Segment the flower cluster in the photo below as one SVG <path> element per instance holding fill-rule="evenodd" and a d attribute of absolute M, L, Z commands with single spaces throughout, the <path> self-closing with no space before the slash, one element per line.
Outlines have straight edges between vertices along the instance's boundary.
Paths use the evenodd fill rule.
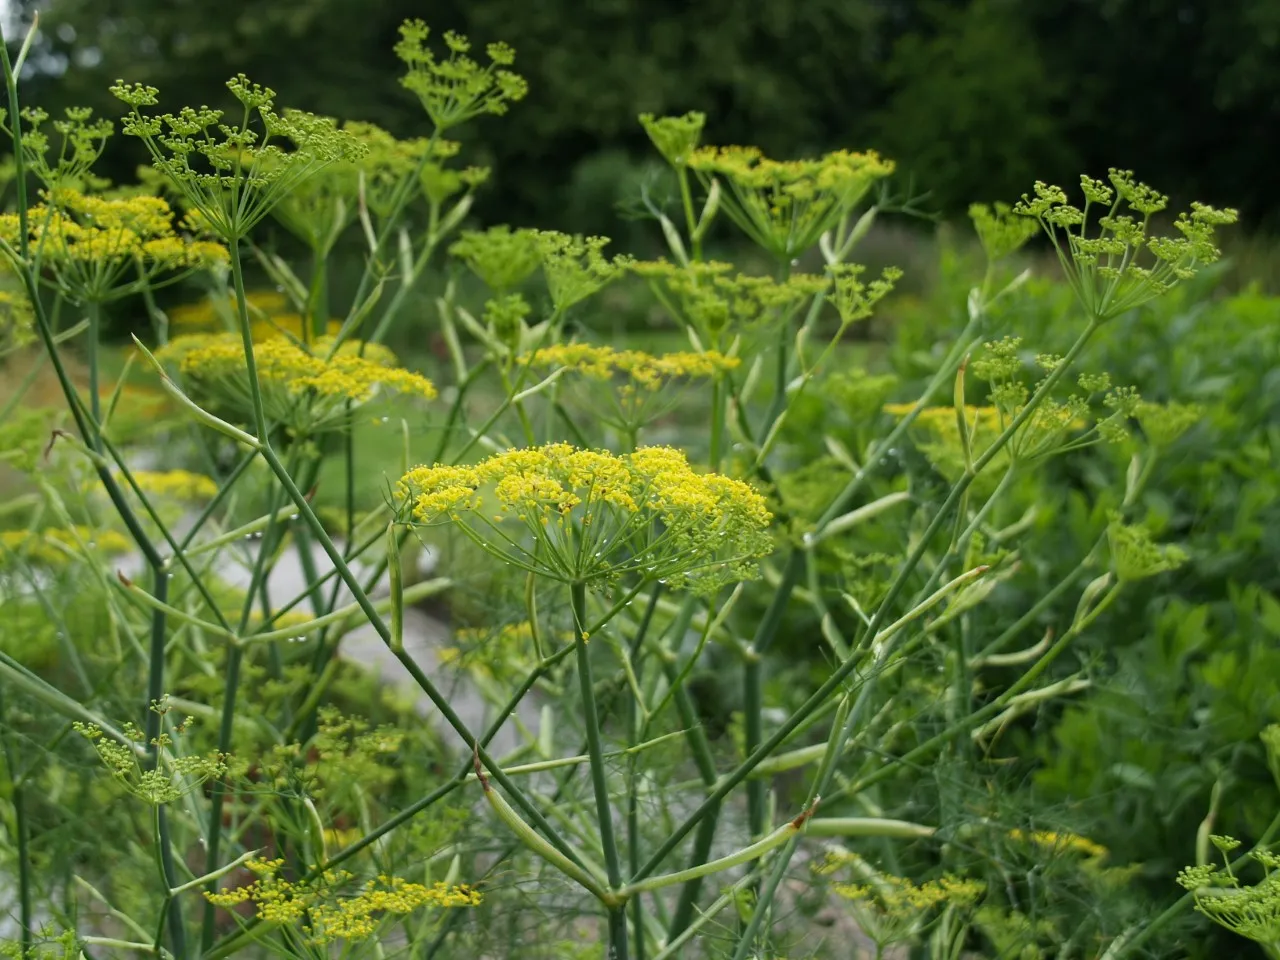
<path fill-rule="evenodd" d="M 194 501 L 208 500 L 216 496 L 218 489 L 217 482 L 207 476 L 180 469 L 166 471 L 135 471 L 131 474 L 134 482 L 146 494 L 163 498 Z"/>
<path fill-rule="evenodd" d="M 296 110 L 274 111 L 274 92 L 237 75 L 226 86 L 243 107 L 244 120 L 237 127 L 224 123 L 222 110 L 185 107 L 178 114 L 144 115 L 140 109 L 158 104 L 157 88 L 118 81 L 110 91 L 131 108 L 123 124 L 124 133 L 141 138 L 151 155 L 155 168 L 165 175 L 212 232 L 231 242 L 238 242 L 281 201 L 312 176 L 331 164 L 358 160 L 367 153 L 367 146 L 350 133 L 339 129 L 333 120 Z M 262 133 L 250 125 L 255 116 L 262 124 Z"/>
<path fill-rule="evenodd" d="M 967 425 L 969 451 L 967 457 L 956 409 L 948 405 L 921 409 L 912 424 L 911 431 L 916 447 L 942 476 L 952 483 L 958 481 L 972 459 L 978 458 L 990 448 L 1001 433 L 1005 425 L 1000 410 L 993 406 L 966 406 L 963 412 Z M 998 481 L 998 471 L 1008 466 L 1010 449 L 1006 446 L 992 460 L 987 469 L 979 472 L 974 482 L 974 492 L 980 496 L 990 494 Z M 903 418 L 915 408 L 913 404 L 885 404 L 884 411 L 892 416 Z"/>
<path fill-rule="evenodd" d="M 107 141 L 114 131 L 110 120 L 92 118 L 92 109 L 81 107 L 67 107 L 62 119 L 54 120 L 51 125 L 61 141 L 56 154 L 51 151 L 51 140 L 42 128 L 48 117 L 47 112 L 38 108 L 26 107 L 21 110 L 23 151 L 26 168 L 48 188 L 65 188 L 84 189 L 101 184 L 90 171 L 101 155 Z M 3 121 L 3 111 L 0 111 L 0 126 Z"/>
<path fill-rule="evenodd" d="M 506 43 L 491 43 L 485 48 L 490 64 L 483 67 L 469 56 L 470 44 L 468 38 L 451 31 L 445 32 L 443 39 L 449 51 L 448 59 L 439 60 L 427 46 L 429 28 L 420 20 L 408 20 L 400 27 L 401 39 L 395 47 L 395 53 L 409 68 L 401 82 L 404 87 L 417 95 L 438 133 L 482 114 L 502 115 L 506 112 L 510 103 L 522 100 L 527 93 L 528 86 L 524 78 L 506 68 L 514 63 L 515 51 Z"/>
<path fill-rule="evenodd" d="M 1139 404 L 1139 397 L 1132 388 L 1112 386 L 1109 375 L 1083 373 L 1077 381 L 1084 394 L 1075 394 L 1062 401 L 1045 397 L 1038 402 L 1010 441 L 1009 449 L 1012 456 L 1022 462 L 1031 462 L 1085 444 L 1092 433 L 1106 442 L 1119 442 L 1127 437 L 1127 423 Z M 1003 428 L 1024 413 L 1032 393 L 1021 378 L 1023 364 L 1019 352 L 1022 341 L 1015 336 L 983 344 L 983 351 L 970 366 L 974 378 L 989 382 L 992 402 L 1000 412 Z M 1063 361 L 1058 355 L 1042 354 L 1035 358 L 1035 364 L 1047 375 L 1060 367 Z M 1108 413 L 1092 418 L 1091 401 L 1099 396 Z M 1071 434 L 1088 429 L 1090 419 L 1095 419 L 1090 434 L 1073 440 Z"/>
<path fill-rule="evenodd" d="M 1179 568 L 1189 559 L 1187 554 L 1181 547 L 1171 544 L 1161 545 L 1154 542 L 1150 533 L 1145 527 L 1123 523 L 1118 515 L 1112 517 L 1107 529 L 1108 540 L 1114 571 L 1119 581 L 1123 582 L 1139 580 Z"/>
<path fill-rule="evenodd" d="M 998 202 L 991 206 L 979 203 L 972 204 L 968 211 L 981 245 L 989 262 L 993 263 L 1010 255 L 1026 244 L 1039 231 L 1036 222 L 1016 213 L 1010 205 Z"/>
<path fill-rule="evenodd" d="M 209 903 L 229 909 L 245 902 L 253 903 L 258 920 L 298 928 L 308 946 L 319 946 L 342 941 L 351 942 L 375 938 L 386 919 L 405 916 L 424 907 L 447 908 L 474 906 L 482 901 L 481 893 L 467 886 L 452 886 L 442 882 L 427 886 L 384 874 L 365 882 L 356 893 L 344 896 L 338 891 L 354 877 L 346 871 L 329 871 L 311 881 L 289 881 L 280 875 L 284 860 L 251 859 L 245 865 L 258 878 L 247 886 L 205 895 Z"/>
<path fill-rule="evenodd" d="M 225 263 L 229 255 L 222 245 L 175 234 L 172 211 L 165 199 L 149 196 L 110 198 L 83 194 L 67 187 L 47 192 L 44 201 L 27 212 L 28 243 L 52 269 L 66 294 L 75 301 L 99 303 L 136 292 L 144 282 L 153 284 L 158 275 L 172 271 L 185 271 Z M 15 250 L 20 243 L 21 221 L 17 214 L 0 215 L 0 239 Z M 130 270 L 137 270 L 138 279 L 125 281 Z"/>
<path fill-rule="evenodd" d="M 558 369 L 579 373 L 591 385 L 604 388 L 588 391 L 583 399 L 595 419 L 630 434 L 674 408 L 680 401 L 681 391 L 669 388 L 694 379 L 714 378 L 738 367 L 741 360 L 714 351 L 673 353 L 657 356 L 634 350 L 616 350 L 612 347 L 583 344 L 559 344 L 520 357 L 518 361 L 530 367 Z"/>
<path fill-rule="evenodd" d="M 609 260 L 603 254 L 603 249 L 609 242 L 608 238 L 572 236 L 554 231 L 537 231 L 537 241 L 544 274 L 554 307 L 561 312 L 589 297 L 621 275 L 634 262 L 629 256 L 621 255 Z"/>
<path fill-rule="evenodd" d="M 1053 242 L 1069 282 L 1084 308 L 1097 320 L 1107 320 L 1167 292 L 1178 283 L 1194 276 L 1202 266 L 1215 262 L 1222 256 L 1215 242 L 1216 227 L 1235 223 L 1239 215 L 1232 209 L 1219 210 L 1201 203 L 1192 203 L 1190 211 L 1179 213 L 1174 226 L 1179 236 L 1150 236 L 1150 218 L 1167 207 L 1168 197 L 1133 179 L 1132 171 L 1110 169 L 1107 183 L 1082 175 L 1080 183 L 1085 202 L 1082 208 L 1071 205 L 1063 189 L 1037 181 L 1033 196 L 1025 194 L 1012 211 L 1037 221 Z M 1094 206 L 1102 211 L 1093 230 L 1088 219 Z"/>
<path fill-rule="evenodd" d="M 717 344 L 738 333 L 759 331 L 790 320 L 803 303 L 825 293 L 832 283 L 828 277 L 797 273 L 780 282 L 767 277 L 735 274 L 732 264 L 710 261 L 678 267 L 664 260 L 633 263 L 630 270 L 648 281 L 657 298 L 675 318 L 693 328 L 707 344 Z"/>
<path fill-rule="evenodd" d="M 608 379 L 619 373 L 647 390 L 658 390 L 672 379 L 713 377 L 739 366 L 739 359 L 711 351 L 698 353 L 680 352 L 656 356 L 634 350 L 619 351 L 607 346 L 594 346 L 586 344 L 563 344 L 546 348 L 520 359 L 529 365 L 567 368 L 598 379 Z"/>
<path fill-rule="evenodd" d="M 834 289 L 827 297 L 835 307 L 843 325 L 848 325 L 871 316 L 876 304 L 893 290 L 896 283 L 902 276 L 901 269 L 894 267 L 885 268 L 880 278 L 864 283 L 860 278 L 866 267 L 856 264 L 837 264 L 829 268 L 834 280 Z"/>
<path fill-rule="evenodd" d="M 777 161 L 765 158 L 757 147 L 701 147 L 690 154 L 688 164 L 707 185 L 715 178 L 729 185 L 721 204 L 727 214 L 752 240 L 780 261 L 788 262 L 810 249 L 859 204 L 874 183 L 892 173 L 895 165 L 874 153 L 832 152 L 817 160 Z"/>
<path fill-rule="evenodd" d="M 1193 894 L 1198 912 L 1239 935 L 1265 945 L 1273 950 L 1280 942 L 1280 869 L 1280 856 L 1263 850 L 1253 850 L 1247 855 L 1265 871 L 1263 879 L 1252 885 L 1242 885 L 1225 856 L 1240 846 L 1240 842 L 1230 837 L 1212 835 L 1211 840 L 1224 857 L 1225 870 L 1209 864 L 1184 868 L 1176 878 L 1178 883 Z"/>
<path fill-rule="evenodd" d="M 1027 843 L 1055 852 L 1067 852 L 1078 853 L 1092 859 L 1105 857 L 1108 853 L 1107 848 L 1083 836 L 1069 832 L 1037 831 L 1026 832 L 1020 829 L 1013 829 L 1008 832 L 1009 839 Z"/>
<path fill-rule="evenodd" d="M 429 159 L 442 159 L 455 155 L 460 146 L 457 142 L 438 140 L 433 142 L 423 138 L 400 140 L 373 124 L 347 120 L 340 129 L 364 147 L 363 152 L 347 160 L 331 163 L 301 182 L 271 209 L 272 216 L 321 258 L 329 252 L 341 234 L 356 218 L 361 197 L 372 212 L 385 217 L 391 213 L 399 199 L 408 197 L 405 189 L 410 177 Z"/>
<path fill-rule="evenodd" d="M 697 148 L 706 120 L 705 113 L 692 111 L 680 116 L 655 118 L 653 114 L 644 113 L 639 116 L 639 120 L 648 136 L 665 160 L 678 170 L 688 165 L 690 157 Z"/>
<path fill-rule="evenodd" d="M 1204 410 L 1200 405 L 1171 402 L 1162 404 L 1145 401 L 1137 403 L 1134 414 L 1144 434 L 1153 447 L 1162 448 L 1170 446 L 1193 426 L 1204 418 Z"/>
<path fill-rule="evenodd" d="M 75 730 L 92 743 L 99 757 L 115 779 L 132 795 L 146 803 L 158 806 L 176 801 L 200 787 L 205 781 L 222 776 L 227 771 L 227 756 L 215 751 L 206 755 L 177 753 L 171 749 L 174 745 L 173 737 L 164 732 L 147 744 L 145 734 L 135 724 L 127 723 L 123 726 L 123 735 L 136 744 L 150 746 L 163 755 L 162 763 L 151 769 L 144 768 L 137 751 L 129 746 L 110 738 L 96 725 L 77 722 L 73 724 Z M 186 730 L 184 723 L 177 731 Z"/>
<path fill-rule="evenodd" d="M 630 574 L 680 587 L 707 592 L 754 575 L 757 561 L 773 549 L 767 529 L 771 519 L 764 498 L 740 480 L 694 472 L 681 452 L 665 447 L 644 447 L 623 456 L 558 443 L 537 448 L 508 450 L 473 466 L 422 466 L 407 473 L 398 484 L 397 495 L 404 523 L 452 520 L 479 545 L 505 562 L 561 582 L 604 586 Z M 527 537 L 512 536 L 505 528 L 510 519 L 523 527 Z"/>
<path fill-rule="evenodd" d="M 52 527 L 36 530 L 29 529 L 0 531 L 0 558 L 11 555 L 29 562 L 51 567 L 65 566 L 74 558 L 84 555 L 86 549 L 105 555 L 121 555 L 129 552 L 133 545 L 127 537 L 116 531 L 106 529 L 96 530 L 79 525 L 70 528 Z"/>
<path fill-rule="evenodd" d="M 296 434 L 307 434 L 349 426 L 350 415 L 385 390 L 431 399 L 437 394 L 433 384 L 423 376 L 395 366 L 395 356 L 383 346 L 352 340 L 344 341 L 332 355 L 333 338 L 318 337 L 309 349 L 281 336 L 254 344 L 253 350 L 263 402 L 268 417 L 285 425 Z M 232 414 L 243 416 L 252 408 L 242 338 L 230 333 L 179 336 L 156 352 L 157 359 L 174 362 L 188 385 L 203 399 L 224 407 Z"/>
<path fill-rule="evenodd" d="M 469 269 L 491 289 L 501 295 L 517 287 L 532 275 L 542 263 L 542 251 L 538 231 L 530 229 L 511 229 L 503 224 L 483 231 L 465 230 L 449 248 L 449 253 L 464 262 Z"/>
<path fill-rule="evenodd" d="M 305 340 L 309 335 L 309 325 L 285 294 L 273 290 L 248 292 L 245 299 L 251 334 L 255 342 L 282 336 L 295 340 Z M 229 295 L 223 298 L 206 297 L 194 303 L 180 305 L 167 312 L 170 331 L 182 334 L 239 331 L 239 321 L 236 297 Z M 343 322 L 335 318 L 328 321 L 325 333 L 330 336 L 336 336 Z"/>
<path fill-rule="evenodd" d="M 877 870 L 856 854 L 842 849 L 829 850 L 815 869 L 821 875 L 829 875 L 844 869 L 854 874 L 859 882 L 834 882 L 832 890 L 849 904 L 860 928 L 881 949 L 890 944 L 906 941 L 921 933 L 935 917 L 937 911 L 947 909 L 967 912 L 973 908 L 986 892 L 984 883 L 954 876 L 949 874 L 918 884 L 909 879 Z"/>
<path fill-rule="evenodd" d="M 35 339 L 34 326 L 34 312 L 29 298 L 21 290 L 8 290 L 0 289 L 0 357 L 29 344 Z"/>

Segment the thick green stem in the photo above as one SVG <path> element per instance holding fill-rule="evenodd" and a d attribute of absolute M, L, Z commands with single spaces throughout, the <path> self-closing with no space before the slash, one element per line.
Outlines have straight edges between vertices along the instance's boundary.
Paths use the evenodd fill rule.
<path fill-rule="evenodd" d="M 587 631 L 586 586 L 579 582 L 571 585 L 571 602 L 577 636 L 575 641 L 579 679 L 599 834 L 605 861 L 606 873 L 611 889 L 621 888 L 622 880 L 618 847 L 616 842 L 600 728 L 600 720 L 594 690 Z M 628 953 L 625 908 L 625 904 L 609 909 L 609 960 L 626 960 Z"/>
<path fill-rule="evenodd" d="M 231 745 L 235 716 L 235 707 L 239 685 L 243 648 L 238 644 L 229 644 L 226 667 L 223 708 L 218 739 L 219 749 L 226 752 Z M 226 787 L 220 778 L 212 784 L 205 873 L 214 873 L 218 867 L 226 791 Z M 206 902 L 202 920 L 201 950 L 206 952 L 213 943 L 215 929 L 216 909 L 212 903 Z M 216 879 L 209 884 L 209 892 L 216 892 Z"/>
<path fill-rule="evenodd" d="M 166 890 L 170 890 L 179 885 L 175 861 L 174 861 L 166 806 L 160 804 L 156 809 L 156 839 L 162 875 Z M 170 897 L 167 901 L 167 915 L 171 945 L 174 957 L 183 960 L 187 957 L 186 934 L 181 907 L 177 899 Z"/>
<path fill-rule="evenodd" d="M 99 341 L 101 333 L 101 303 L 91 300 L 86 306 L 89 314 L 89 327 L 86 345 L 87 349 L 88 385 L 90 416 L 95 427 L 94 435 L 87 439 L 95 451 L 101 453 L 101 440 L 99 434 L 102 424 L 100 376 Z"/>
<path fill-rule="evenodd" d="M 21 934 L 22 957 L 26 957 L 32 948 L 34 933 L 34 918 L 32 898 L 32 881 L 29 842 L 29 825 L 26 812 L 26 788 L 22 778 L 17 775 L 18 759 L 12 736 L 0 733 L 0 743 L 3 747 L 6 771 L 11 785 L 11 802 L 14 814 L 14 826 L 17 837 L 17 863 L 19 902 L 19 922 Z M 8 730 L 4 696 L 4 686 L 0 684 L 0 726 Z"/>
<path fill-rule="evenodd" d="M 257 374 L 253 347 L 253 343 L 244 282 L 239 238 L 233 238 L 228 244 L 241 338 L 245 356 L 246 370 L 254 419 L 254 427 L 259 443 L 266 444 L 268 440 L 268 432 L 260 385 Z"/>

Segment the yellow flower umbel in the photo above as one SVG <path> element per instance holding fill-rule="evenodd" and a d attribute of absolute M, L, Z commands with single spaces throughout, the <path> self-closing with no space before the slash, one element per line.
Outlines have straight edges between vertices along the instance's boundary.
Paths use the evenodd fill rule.
<path fill-rule="evenodd" d="M 523 99 L 528 89 L 525 79 L 507 68 L 515 62 L 515 51 L 505 43 L 489 43 L 485 49 L 490 64 L 484 67 L 468 56 L 471 44 L 465 36 L 447 30 L 442 37 L 449 52 L 448 58 L 441 61 L 427 45 L 429 30 L 422 20 L 406 20 L 400 28 L 401 38 L 394 51 L 409 69 L 401 82 L 404 87 L 417 95 L 438 133 L 482 114 L 500 115 L 506 113 L 509 103 Z"/>
<path fill-rule="evenodd" d="M 207 780 L 221 777 L 227 770 L 227 755 L 214 751 L 203 755 L 177 750 L 173 735 L 163 733 L 147 742 L 144 732 L 131 722 L 122 726 L 123 735 L 136 746 L 150 746 L 160 755 L 161 762 L 154 767 L 141 761 L 140 751 L 109 737 L 97 725 L 75 722 L 73 728 L 92 743 L 101 760 L 117 782 L 131 795 L 146 803 L 159 806 L 174 802 L 200 788 Z M 175 734 L 186 733 L 188 721 L 174 727 Z"/>
<path fill-rule="evenodd" d="M 347 427 L 354 415 L 386 390 L 431 399 L 437 391 L 427 378 L 395 366 L 396 358 L 385 346 L 346 340 L 331 358 L 327 355 L 334 341 L 328 336 L 316 339 L 311 352 L 287 338 L 268 339 L 254 345 L 254 356 L 266 417 L 281 423 L 297 437 Z M 156 358 L 174 363 L 196 399 L 246 418 L 252 408 L 243 344 L 236 334 L 179 336 L 156 352 Z"/>
<path fill-rule="evenodd" d="M 752 147 L 703 147 L 692 152 L 687 163 L 708 186 L 715 179 L 728 185 L 720 207 L 750 238 L 779 261 L 787 263 L 817 244 L 823 233 L 837 226 L 861 201 L 874 183 L 892 173 L 895 165 L 874 153 L 832 152 L 817 160 L 777 161 L 765 158 L 759 149 Z"/>
<path fill-rule="evenodd" d="M 789 322 L 804 303 L 826 292 L 832 284 L 827 277 L 795 273 L 782 283 L 764 276 L 734 275 L 732 264 L 714 261 L 692 263 L 685 267 L 678 267 L 664 260 L 633 263 L 630 270 L 647 280 L 655 296 L 675 319 L 693 329 L 704 347 L 721 346 L 738 334 L 761 332 Z"/>
<path fill-rule="evenodd" d="M 1008 836 L 1013 840 L 1029 843 L 1054 853 L 1078 853 L 1090 859 L 1101 859 L 1108 855 L 1107 848 L 1081 835 L 1068 832 L 1042 831 L 1027 832 L 1020 829 L 1009 830 Z"/>
<path fill-rule="evenodd" d="M 341 942 L 349 943 L 377 939 L 385 928 L 401 922 L 400 918 L 422 908 L 453 908 L 479 905 L 482 898 L 479 892 L 467 886 L 453 886 L 440 882 L 427 886 L 384 874 L 367 881 L 354 892 L 344 895 L 339 891 L 354 879 L 347 871 L 329 871 L 310 881 L 289 881 L 280 876 L 283 860 L 250 859 L 245 866 L 258 877 L 247 886 L 205 895 L 209 903 L 229 909 L 246 902 L 253 903 L 258 920 L 284 927 L 286 939 L 299 939 L 297 946 L 312 947 Z"/>
<path fill-rule="evenodd" d="M 1082 306 L 1098 321 L 1105 321 L 1165 293 L 1174 286 L 1193 277 L 1205 265 L 1215 262 L 1222 256 L 1215 239 L 1216 227 L 1235 223 L 1239 216 L 1234 209 L 1219 210 L 1202 203 L 1192 203 L 1190 211 L 1179 214 L 1173 226 L 1180 236 L 1149 236 L 1151 216 L 1165 209 L 1169 198 L 1133 178 L 1133 171 L 1109 169 L 1108 184 L 1084 175 L 1079 181 L 1085 201 L 1081 209 L 1069 203 L 1064 189 L 1037 181 L 1033 196 L 1025 194 L 1012 212 L 1035 219 L 1053 243 L 1066 276 Z M 1089 222 L 1091 213 L 1098 214 L 1094 225 Z"/>
<path fill-rule="evenodd" d="M 1230 854 L 1242 845 L 1232 837 L 1214 835 L 1209 839 L 1223 856 L 1224 868 L 1208 864 L 1185 868 L 1177 875 L 1177 882 L 1194 896 L 1197 911 L 1236 934 L 1261 944 L 1266 948 L 1268 956 L 1275 956 L 1280 950 L 1280 856 L 1261 849 L 1250 851 L 1248 855 L 1264 872 L 1263 878 L 1253 885 L 1244 885 L 1233 869 Z"/>
<path fill-rule="evenodd" d="M 217 495 L 218 487 L 216 482 L 208 476 L 178 469 L 167 471 L 136 471 L 132 473 L 133 480 L 145 494 L 161 498 L 194 501 L 209 500 Z"/>
<path fill-rule="evenodd" d="M 172 210 L 163 198 L 148 196 L 109 198 L 87 195 L 71 189 L 59 189 L 46 194 L 45 201 L 27 212 L 31 252 L 50 268 L 65 296 L 76 302 L 101 303 L 137 292 L 145 285 L 154 287 L 162 274 L 173 273 L 164 281 L 173 282 L 192 270 L 227 262 L 227 250 L 220 244 L 178 236 L 174 230 Z M 16 249 L 21 225 L 17 214 L 0 215 L 0 240 Z M 137 274 L 131 279 L 126 279 L 132 270 Z"/>
<path fill-rule="evenodd" d="M 34 314 L 30 300 L 21 289 L 0 289 L 0 358 L 30 344 L 35 339 L 34 324 Z"/>
<path fill-rule="evenodd" d="M 755 575 L 757 561 L 773 549 L 767 527 L 772 519 L 763 498 L 745 483 L 718 475 L 694 473 L 682 452 L 667 447 L 644 447 L 622 456 L 560 444 L 501 452 L 474 466 L 422 466 L 403 476 L 397 490 L 403 523 L 451 521 L 486 551 L 519 568 L 565 583 L 605 587 L 628 575 L 703 592 Z"/>
<path fill-rule="evenodd" d="M 916 446 L 938 473 L 951 482 L 956 482 L 967 468 L 964 445 L 955 407 L 940 406 L 922 409 L 911 426 L 911 436 Z M 1006 426 L 999 410 L 993 406 L 966 406 L 964 414 L 967 421 L 971 458 L 976 459 L 986 452 Z M 975 494 L 989 495 L 998 481 L 1000 473 L 1009 465 L 1007 446 L 993 460 L 974 480 Z M 905 417 L 915 406 L 906 403 L 885 405 L 884 411 L 895 417 Z"/>
<path fill-rule="evenodd" d="M 65 567 L 78 558 L 97 555 L 119 555 L 129 552 L 133 545 L 127 537 L 113 530 L 93 530 L 84 526 L 77 525 L 70 528 L 51 527 L 39 530 L 12 530 L 0 532 L 0 561 L 11 557 L 53 568 Z"/>
<path fill-rule="evenodd" d="M 558 313 L 589 297 L 621 275 L 633 262 L 631 258 L 622 254 L 608 261 L 603 254 L 603 249 L 609 242 L 608 238 L 573 236 L 553 231 L 538 231 L 537 238 L 543 270 L 553 305 Z"/>
<path fill-rule="evenodd" d="M 711 351 L 699 353 L 681 352 L 655 356 L 639 351 L 584 344 L 564 344 L 549 347 L 521 357 L 520 362 L 530 367 L 570 371 L 579 375 L 589 388 L 581 398 L 594 419 L 617 429 L 633 444 L 638 430 L 679 405 L 683 392 L 680 388 L 692 380 L 715 378 L 740 365 L 739 359 Z"/>
<path fill-rule="evenodd" d="M 247 292 L 245 300 L 246 311 L 250 319 L 250 331 L 255 342 L 276 337 L 306 341 L 310 335 L 310 326 L 285 294 L 272 290 Z M 175 334 L 234 332 L 239 330 L 238 307 L 234 295 L 219 300 L 209 296 L 193 303 L 179 305 L 168 312 L 169 330 Z M 329 319 L 324 333 L 335 337 L 343 324 L 340 319 Z"/>
<path fill-rule="evenodd" d="M 433 144 L 424 137 L 401 141 L 373 124 L 349 121 L 340 128 L 366 147 L 364 154 L 332 163 L 298 185 L 272 208 L 271 214 L 318 257 L 327 256 L 342 233 L 356 218 L 363 188 L 363 198 L 371 212 L 384 217 L 391 213 L 398 200 L 407 196 L 406 186 L 431 151 L 432 158 L 442 158 L 456 154 L 459 144 L 438 140 Z"/>
<path fill-rule="evenodd" d="M 907 878 L 881 872 L 852 852 L 839 849 L 830 851 L 816 870 L 821 875 L 829 875 L 843 869 L 851 872 L 859 882 L 835 882 L 831 889 L 849 904 L 860 929 L 882 950 L 888 945 L 912 940 L 919 936 L 946 912 L 968 913 L 986 891 L 983 883 L 948 875 L 918 884 Z"/>

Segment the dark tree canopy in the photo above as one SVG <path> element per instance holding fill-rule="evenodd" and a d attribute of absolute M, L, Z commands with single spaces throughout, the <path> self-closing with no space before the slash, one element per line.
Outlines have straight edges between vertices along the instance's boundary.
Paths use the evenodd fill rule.
<path fill-rule="evenodd" d="M 954 214 L 972 200 L 1014 199 L 1037 178 L 1070 184 L 1080 172 L 1125 166 L 1167 192 L 1241 207 L 1251 225 L 1276 225 L 1280 207 L 1268 189 L 1280 118 L 1280 5 L 1271 0 L 968 0 L 704 0 L 696 5 L 677 0 L 441 0 L 428 4 L 406 0 L 44 0 L 39 100 L 49 109 L 79 103 L 119 114 L 105 87 L 117 78 L 154 84 L 167 106 L 225 103 L 225 78 L 239 71 L 278 90 L 281 104 L 377 123 L 401 135 L 420 133 L 426 123 L 414 99 L 397 85 L 401 67 L 391 52 L 402 19 L 421 16 L 436 30 L 457 29 L 481 43 L 506 39 L 518 50 L 517 68 L 530 79 L 530 96 L 507 116 L 472 130 L 472 160 L 494 164 L 497 178 L 485 201 L 502 218 L 584 229 L 608 229 L 613 218 L 609 172 L 631 173 L 651 155 L 635 115 L 705 110 L 710 143 L 753 143 L 782 158 L 838 147 L 875 148 L 897 159 L 938 209 Z M 112 172 L 123 178 L 140 156 L 122 139 L 107 158 Z"/>

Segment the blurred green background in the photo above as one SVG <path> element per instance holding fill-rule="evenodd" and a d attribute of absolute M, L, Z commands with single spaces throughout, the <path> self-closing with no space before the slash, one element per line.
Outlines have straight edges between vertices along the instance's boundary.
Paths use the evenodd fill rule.
<path fill-rule="evenodd" d="M 1112 164 L 1130 168 L 1178 201 L 1193 199 L 1240 208 L 1250 233 L 1280 228 L 1280 207 L 1271 170 L 1280 138 L 1280 6 L 1275 0 L 976 0 L 964 3 L 908 0 L 469 0 L 10 0 L 11 12 L 40 10 L 44 32 L 29 65 L 32 97 L 52 111 L 69 104 L 87 104 L 112 117 L 122 112 L 106 90 L 117 77 L 159 86 L 164 106 L 225 103 L 225 79 L 238 71 L 279 91 L 281 104 L 377 123 L 404 137 L 424 131 L 422 109 L 396 82 L 401 68 L 391 52 L 402 19 L 420 16 L 436 30 L 458 29 L 480 44 L 501 39 L 514 44 L 531 95 L 505 118 L 483 122 L 467 134 L 471 162 L 492 163 L 496 177 L 476 210 L 482 219 L 620 236 L 614 208 L 620 190 L 646 176 L 654 155 L 635 119 L 638 113 L 707 112 L 707 143 L 752 143 L 783 159 L 838 147 L 875 148 L 899 161 L 902 173 L 928 192 L 927 209 L 953 215 L 973 201 L 1017 198 L 1036 179 L 1072 183 L 1083 170 L 1099 176 Z M 125 180 L 142 157 L 136 142 L 116 137 L 104 169 Z"/>

